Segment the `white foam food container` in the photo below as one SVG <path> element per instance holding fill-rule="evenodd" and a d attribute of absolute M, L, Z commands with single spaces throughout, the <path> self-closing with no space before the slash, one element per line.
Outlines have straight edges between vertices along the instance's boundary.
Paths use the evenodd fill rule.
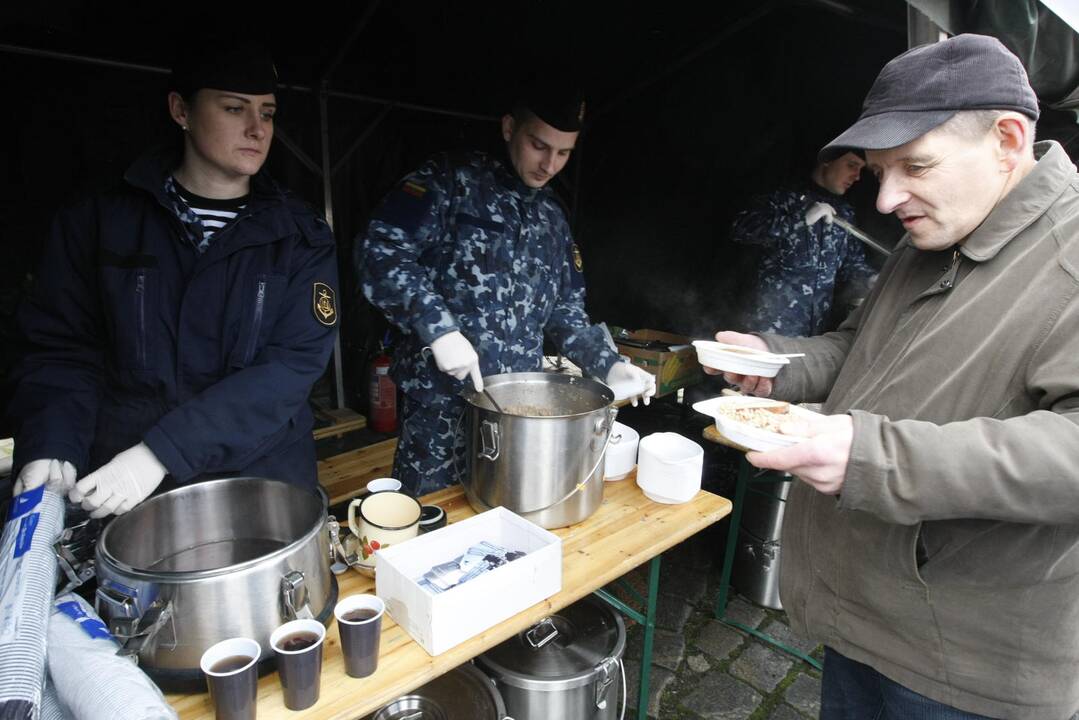
<path fill-rule="evenodd" d="M 501 506 L 376 552 L 376 594 L 385 602 L 388 614 L 430 655 L 438 655 L 560 591 L 562 586 L 562 543 L 559 537 Z M 525 556 L 439 594 L 432 594 L 415 582 L 434 566 L 460 557 L 472 546 L 485 540 L 511 550 L 526 552 Z"/>
<path fill-rule="evenodd" d="M 782 367 L 790 363 L 789 358 L 753 348 L 710 341 L 697 340 L 692 343 L 696 347 L 699 364 L 709 368 L 727 372 L 764 377 L 774 377 Z"/>
<path fill-rule="evenodd" d="M 633 469 L 637 463 L 639 433 L 631 427 L 616 421 L 612 430 L 611 440 L 606 450 L 604 476 L 605 481 L 615 481 L 624 479 Z"/>
<path fill-rule="evenodd" d="M 713 417 L 718 432 L 729 440 L 750 450 L 765 451 L 791 446 L 808 438 L 773 432 L 737 420 L 723 413 L 722 408 L 746 408 L 775 406 L 778 401 L 748 396 L 722 396 L 695 403 L 693 407 L 696 411 Z M 787 404 L 788 411 L 793 417 L 811 418 L 824 416 L 793 404 Z"/>
<path fill-rule="evenodd" d="M 662 432 L 649 435 L 641 439 L 638 450 L 637 484 L 648 498 L 656 502 L 675 504 L 688 502 L 700 491 L 703 466 L 703 448 L 695 442 L 674 432 Z"/>

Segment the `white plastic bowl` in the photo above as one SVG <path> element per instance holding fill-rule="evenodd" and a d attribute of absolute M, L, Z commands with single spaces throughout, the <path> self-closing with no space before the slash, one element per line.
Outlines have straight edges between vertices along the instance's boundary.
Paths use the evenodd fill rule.
<path fill-rule="evenodd" d="M 722 413 L 721 407 L 748 407 L 770 402 L 766 399 L 744 396 L 722 396 L 694 403 L 693 407 L 696 411 L 713 417 L 719 433 L 736 444 L 754 451 L 766 451 L 790 446 L 808 439 L 804 437 L 771 432 L 736 420 Z M 809 419 L 822 416 L 810 410 L 791 404 L 789 410 L 792 417 Z"/>
<path fill-rule="evenodd" d="M 699 341 L 692 341 L 696 349 L 699 363 L 706 367 L 727 372 L 764 377 L 774 377 L 782 367 L 790 363 L 789 358 L 779 356 L 772 353 L 742 346 L 731 345 L 712 341 Z"/>
<path fill-rule="evenodd" d="M 612 436 L 606 452 L 605 461 L 604 479 L 608 481 L 615 481 L 624 479 L 633 469 L 637 462 L 639 435 L 633 428 L 616 421 L 612 430 Z"/>
<path fill-rule="evenodd" d="M 675 504 L 688 502 L 700 491 L 703 466 L 703 448 L 698 444 L 676 433 L 662 432 L 652 434 L 641 439 L 638 450 L 638 462 L 637 483 L 647 497 L 657 502 Z"/>

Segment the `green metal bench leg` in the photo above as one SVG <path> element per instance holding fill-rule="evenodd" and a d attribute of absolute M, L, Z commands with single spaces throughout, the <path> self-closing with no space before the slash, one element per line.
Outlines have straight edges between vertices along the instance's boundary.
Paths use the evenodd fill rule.
<path fill-rule="evenodd" d="M 650 680 L 655 626 L 656 606 L 657 606 L 661 556 L 657 555 L 650 561 L 649 576 L 648 601 L 646 607 L 645 616 L 643 646 L 639 684 L 638 711 L 637 716 L 638 720 L 646 720 L 649 700 Z"/>
<path fill-rule="evenodd" d="M 740 463 L 736 485 L 735 498 L 732 508 L 720 588 L 717 598 L 714 617 L 725 624 L 741 630 L 805 662 L 818 670 L 822 670 L 822 665 L 818 660 L 795 648 L 789 647 L 763 632 L 733 620 L 727 619 L 725 614 L 729 598 L 730 582 L 744 501 L 750 480 L 750 464 L 743 459 Z"/>
<path fill-rule="evenodd" d="M 749 480 L 750 466 L 743 458 L 740 462 L 736 483 L 735 496 L 729 520 L 729 527 L 722 570 L 720 587 L 715 609 L 715 618 L 726 623 L 725 613 L 729 597 L 730 581 L 738 538 L 738 534 L 746 490 Z"/>
<path fill-rule="evenodd" d="M 638 720 L 646 720 L 650 685 L 651 665 L 654 641 L 655 620 L 657 605 L 661 555 L 657 555 L 650 562 L 649 571 L 648 593 L 643 613 L 630 606 L 604 589 L 598 589 L 593 593 L 622 613 L 642 625 L 644 629 L 643 645 L 639 681 L 638 707 L 637 716 Z M 635 597 L 639 597 L 636 591 L 631 592 Z"/>

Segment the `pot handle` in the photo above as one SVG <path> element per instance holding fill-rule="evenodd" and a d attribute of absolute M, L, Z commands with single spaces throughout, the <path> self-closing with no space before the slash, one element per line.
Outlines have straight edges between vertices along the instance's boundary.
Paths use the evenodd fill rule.
<path fill-rule="evenodd" d="M 56 556 L 59 569 L 67 579 L 66 585 L 55 595 L 61 595 L 69 592 L 95 577 L 95 561 L 91 559 L 81 562 L 76 558 L 69 545 L 65 544 L 65 535 L 71 531 L 65 528 L 60 539 L 52 545 Z"/>
<path fill-rule="evenodd" d="M 107 617 L 110 634 L 123 643 L 116 655 L 130 657 L 137 663 L 139 654 L 148 646 L 152 647 L 158 633 L 172 617 L 172 608 L 171 601 L 163 601 L 160 597 L 148 606 L 144 613 L 139 614 L 137 598 L 110 584 L 102 584 L 96 591 L 96 608 L 99 614 Z"/>
<path fill-rule="evenodd" d="M 547 617 L 542 620 L 526 632 L 525 636 L 532 648 L 537 649 L 541 648 L 556 638 L 559 633 L 551 618 Z M 547 629 L 547 634 L 537 639 L 539 632 Z"/>
<path fill-rule="evenodd" d="M 330 556 L 331 570 L 337 574 L 345 571 L 337 563 L 341 563 L 348 568 L 354 568 L 360 565 L 359 558 L 355 552 L 349 554 L 340 538 L 341 533 L 339 521 L 332 515 L 327 515 L 327 526 L 330 542 Z"/>
<path fill-rule="evenodd" d="M 499 457 L 500 451 L 500 435 L 498 423 L 487 420 L 483 420 L 480 425 L 480 435 L 482 444 L 482 448 L 478 455 L 481 458 L 494 461 Z"/>
<path fill-rule="evenodd" d="M 596 708 L 600 710 L 606 709 L 608 701 L 607 694 L 616 677 L 613 670 L 620 665 L 620 658 L 608 657 L 599 663 L 593 670 L 600 675 L 599 681 L 595 686 L 595 695 L 594 700 Z"/>
<path fill-rule="evenodd" d="M 308 590 L 305 584 L 304 574 L 296 569 L 282 576 L 281 585 L 282 600 L 284 608 L 283 614 L 288 620 L 299 619 L 313 619 L 314 617 L 310 607 Z"/>
<path fill-rule="evenodd" d="M 603 452 L 605 453 L 607 445 L 616 444 L 621 438 L 620 434 L 616 435 L 613 431 L 614 422 L 618 411 L 614 405 L 607 407 L 604 415 L 596 421 L 594 429 L 595 436 L 592 441 L 594 448 L 598 447 L 601 436 L 604 448 Z"/>

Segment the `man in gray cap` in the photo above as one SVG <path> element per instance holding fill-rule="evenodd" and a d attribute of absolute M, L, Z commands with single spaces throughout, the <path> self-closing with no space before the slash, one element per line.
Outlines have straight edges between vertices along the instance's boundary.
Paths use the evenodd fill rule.
<path fill-rule="evenodd" d="M 717 340 L 807 355 L 772 379 L 727 374 L 727 379 L 751 393 L 798 401 L 823 401 L 825 416 L 806 424 L 788 423 L 783 431 L 808 438 L 789 448 L 747 455 L 751 464 L 796 475 L 785 520 L 781 596 L 795 631 L 826 644 L 821 718 L 1070 718 L 1079 706 L 1079 269 L 1079 176 L 1059 144 L 1032 141 L 1039 107 L 1020 61 L 992 37 L 964 35 L 908 51 L 886 65 L 871 88 L 859 121 L 821 151 L 824 156 L 861 148 L 880 185 L 877 208 L 900 218 L 907 231 L 866 302 L 835 332 L 808 339 L 717 333 Z"/>
<path fill-rule="evenodd" d="M 465 464 L 459 427 L 466 403 L 459 394 L 466 388 L 482 391 L 484 376 L 541 369 L 545 334 L 586 373 L 606 382 L 623 398 L 649 397 L 655 393 L 655 377 L 621 360 L 606 328 L 591 323 L 584 308 L 585 291 L 581 260 L 561 204 L 547 184 L 563 169 L 577 142 L 585 118 L 584 100 L 559 88 L 543 85 L 530 88 L 500 124 L 506 153 L 502 159 L 479 152 L 437 155 L 404 179 L 381 203 L 357 249 L 364 294 L 402 333 L 391 373 L 403 392 L 402 425 L 392 472 L 411 491 L 420 495 L 456 483 Z"/>

